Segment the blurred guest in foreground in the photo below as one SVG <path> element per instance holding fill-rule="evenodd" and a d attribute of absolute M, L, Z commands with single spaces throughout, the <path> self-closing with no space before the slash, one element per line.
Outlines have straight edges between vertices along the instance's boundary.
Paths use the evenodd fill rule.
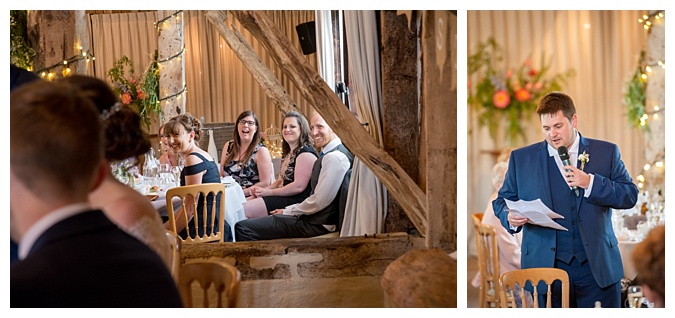
<path fill-rule="evenodd" d="M 92 209 L 88 202 L 89 194 L 100 186 L 109 171 L 109 167 L 103 159 L 104 143 L 99 115 L 91 101 L 73 87 L 64 83 L 43 81 L 27 84 L 12 93 L 10 100 L 10 233 L 19 243 L 19 259 L 10 267 L 10 307 L 181 307 L 182 303 L 173 278 L 159 256 L 147 246 L 118 227 L 100 210 Z"/>
<path fill-rule="evenodd" d="M 282 130 L 283 139 L 281 173 L 278 179 L 271 185 L 267 187 L 261 187 L 255 186 L 251 187 L 251 194 L 255 199 L 248 200 L 243 206 L 247 218 L 252 218 L 266 216 L 273 210 L 283 208 L 292 204 L 301 202 L 310 195 L 311 189 L 309 182 L 313 165 L 318 155 L 314 148 L 308 121 L 303 115 L 296 111 L 290 111 L 285 115 Z"/>
<path fill-rule="evenodd" d="M 114 163 L 130 158 L 135 158 L 147 152 L 151 145 L 147 136 L 141 128 L 141 117 L 132 109 L 118 102 L 117 98 L 106 82 L 90 76 L 74 75 L 61 80 L 81 90 L 83 94 L 91 100 L 99 111 L 102 122 L 104 135 L 104 152 L 106 163 Z M 100 186 L 90 194 L 89 199 L 92 207 L 103 210 L 110 219 L 125 231 L 149 246 L 159 254 L 168 266 L 170 266 L 170 249 L 161 218 L 148 199 L 130 187 L 117 180 L 109 170 Z"/>
<path fill-rule="evenodd" d="M 273 182 L 273 167 L 270 153 L 266 147 L 262 144 L 261 139 L 260 125 L 257 116 L 251 111 L 244 111 L 238 116 L 235 129 L 233 134 L 233 138 L 224 145 L 220 163 L 221 170 L 219 176 L 231 176 L 242 188 L 246 197 L 251 196 L 250 186 L 267 187 Z"/>
<path fill-rule="evenodd" d="M 637 272 L 637 276 L 641 284 L 644 295 L 657 308 L 665 308 L 665 302 L 665 226 L 657 226 L 652 229 L 644 240 L 636 245 L 633 251 L 632 258 L 634 264 Z"/>
<path fill-rule="evenodd" d="M 25 69 L 10 63 L 10 92 L 21 86 L 21 85 L 29 83 L 36 80 L 40 80 L 40 77 L 36 74 Z M 10 264 L 18 260 L 18 244 L 10 238 Z"/>

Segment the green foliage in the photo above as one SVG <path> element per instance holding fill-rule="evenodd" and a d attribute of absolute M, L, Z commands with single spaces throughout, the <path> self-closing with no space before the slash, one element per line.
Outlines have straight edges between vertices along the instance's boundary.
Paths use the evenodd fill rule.
<path fill-rule="evenodd" d="M 646 93 L 646 80 L 641 77 L 644 73 L 643 68 L 644 59 L 645 55 L 645 51 L 641 51 L 639 62 L 630 80 L 625 85 L 624 104 L 628 107 L 627 115 L 629 123 L 633 126 L 647 132 L 651 131 L 645 120 L 644 123 L 642 119 L 646 113 L 645 109 Z"/>
<path fill-rule="evenodd" d="M 27 27 L 27 10 L 10 10 L 10 63 L 14 64 L 19 67 L 26 69 L 32 69 L 33 63 L 33 59 L 37 53 L 32 49 L 28 40 Z"/>
<path fill-rule="evenodd" d="M 113 62 L 113 66 L 107 73 L 108 77 L 113 84 L 113 88 L 119 96 L 122 103 L 134 107 L 141 117 L 148 130 L 151 124 L 150 119 L 153 113 L 158 113 L 161 117 L 161 110 L 159 98 L 159 87 L 158 54 L 157 50 L 155 50 L 152 61 L 142 76 L 140 77 L 135 76 L 135 71 L 133 63 L 127 56 L 123 56 L 119 59 Z"/>

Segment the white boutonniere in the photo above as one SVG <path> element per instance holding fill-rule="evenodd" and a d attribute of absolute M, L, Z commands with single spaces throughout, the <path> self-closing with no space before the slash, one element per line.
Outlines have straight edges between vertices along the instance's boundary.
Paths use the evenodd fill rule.
<path fill-rule="evenodd" d="M 581 168 L 579 169 L 583 170 L 586 163 L 590 161 L 589 156 L 590 155 L 586 153 L 586 151 L 583 152 L 583 153 L 578 156 L 578 159 L 581 163 Z"/>

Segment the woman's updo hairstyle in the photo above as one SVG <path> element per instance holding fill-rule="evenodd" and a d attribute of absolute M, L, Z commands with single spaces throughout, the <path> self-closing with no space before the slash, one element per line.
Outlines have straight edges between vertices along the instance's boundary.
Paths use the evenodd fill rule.
<path fill-rule="evenodd" d="M 195 131 L 194 139 L 196 143 L 200 140 L 202 131 L 202 126 L 200 121 L 188 113 L 184 113 L 176 116 L 170 119 L 167 123 L 165 127 L 165 134 L 170 133 L 176 134 L 179 132 L 178 125 L 182 125 L 187 133 Z"/>
<path fill-rule="evenodd" d="M 61 80 L 79 89 L 87 97 L 92 100 L 99 111 L 103 126 L 105 142 L 105 158 L 110 161 L 119 161 L 145 154 L 151 148 L 151 143 L 147 135 L 143 130 L 141 126 L 141 118 L 136 111 L 129 107 L 120 103 L 115 94 L 107 83 L 95 77 L 80 75 L 67 76 Z"/>

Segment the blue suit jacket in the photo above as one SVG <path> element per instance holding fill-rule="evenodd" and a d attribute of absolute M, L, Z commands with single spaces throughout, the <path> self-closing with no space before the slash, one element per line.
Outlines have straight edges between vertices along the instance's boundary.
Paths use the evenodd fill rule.
<path fill-rule="evenodd" d="M 585 165 L 584 172 L 595 175 L 591 193 L 588 198 L 583 198 L 585 190 L 580 188 L 581 203 L 577 207 L 576 213 L 581 237 L 594 278 L 600 287 L 605 287 L 617 282 L 623 277 L 623 269 L 617 241 L 612 226 L 610 208 L 619 209 L 627 209 L 636 206 L 638 190 L 625 168 L 616 145 L 608 142 L 585 138 L 580 134 L 579 154 L 585 151 L 589 156 L 589 160 Z M 548 170 L 548 155 L 547 142 L 543 141 L 520 149 L 514 150 L 511 155 L 508 170 L 502 187 L 493 203 L 495 214 L 504 226 L 511 234 L 523 230 L 521 264 L 521 268 L 546 267 L 553 267 L 556 255 L 556 230 L 527 223 L 515 231 L 511 230 L 507 218 L 508 213 L 504 198 L 512 201 L 541 199 L 546 206 L 552 208 L 552 196 L 562 189 L 551 189 Z"/>

